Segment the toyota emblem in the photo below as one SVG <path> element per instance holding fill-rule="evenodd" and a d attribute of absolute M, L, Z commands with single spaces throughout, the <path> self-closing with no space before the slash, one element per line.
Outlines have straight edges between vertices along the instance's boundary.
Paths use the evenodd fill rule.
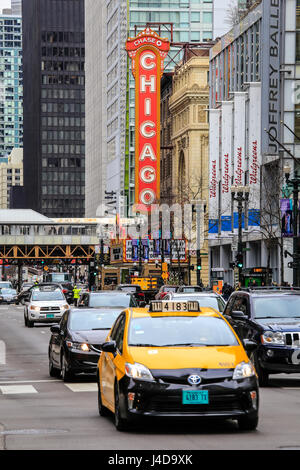
<path fill-rule="evenodd" d="M 202 380 L 200 376 L 196 375 L 190 375 L 187 380 L 190 385 L 198 385 L 200 384 Z"/>

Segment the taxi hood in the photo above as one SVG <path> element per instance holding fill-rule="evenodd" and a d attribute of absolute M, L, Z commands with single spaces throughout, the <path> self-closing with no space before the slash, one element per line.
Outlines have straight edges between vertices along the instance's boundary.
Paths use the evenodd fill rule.
<path fill-rule="evenodd" d="M 128 350 L 133 362 L 139 363 L 145 365 L 149 370 L 176 369 L 189 369 L 193 368 L 210 369 L 223 369 L 234 368 L 242 361 L 248 362 L 249 360 L 245 350 L 240 346 L 180 347 L 134 347 L 130 346 Z"/>

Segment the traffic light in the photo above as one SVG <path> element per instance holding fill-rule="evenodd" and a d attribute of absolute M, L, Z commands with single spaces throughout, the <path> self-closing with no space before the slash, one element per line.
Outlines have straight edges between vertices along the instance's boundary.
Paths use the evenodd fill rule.
<path fill-rule="evenodd" d="M 238 268 L 243 268 L 243 254 L 240 253 L 237 255 L 236 262 Z"/>
<path fill-rule="evenodd" d="M 198 265 L 197 268 L 198 271 L 201 271 L 202 270 L 202 266 L 200 265 Z"/>

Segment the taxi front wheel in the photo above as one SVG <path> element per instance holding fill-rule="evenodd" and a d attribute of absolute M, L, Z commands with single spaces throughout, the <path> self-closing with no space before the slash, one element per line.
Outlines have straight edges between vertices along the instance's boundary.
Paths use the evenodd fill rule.
<path fill-rule="evenodd" d="M 115 383 L 115 394 L 114 392 L 115 398 L 115 411 L 114 415 L 115 419 L 115 426 L 118 431 L 125 431 L 128 429 L 129 425 L 128 420 L 123 418 L 122 418 L 121 414 L 120 405 L 120 399 L 119 394 L 118 385 L 119 384 Z"/>
<path fill-rule="evenodd" d="M 100 386 L 100 384 L 99 377 L 97 381 L 98 385 L 98 408 L 99 414 L 101 417 L 105 417 L 109 415 L 109 410 L 103 405 L 102 400 Z"/>

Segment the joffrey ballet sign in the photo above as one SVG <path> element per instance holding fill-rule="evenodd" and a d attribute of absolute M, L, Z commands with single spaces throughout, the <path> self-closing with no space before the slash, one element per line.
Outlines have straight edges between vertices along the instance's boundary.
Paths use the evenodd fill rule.
<path fill-rule="evenodd" d="M 126 49 L 132 60 L 132 72 L 136 82 L 135 99 L 135 201 L 136 205 L 143 205 L 150 210 L 152 204 L 156 204 L 159 200 L 160 196 L 160 83 L 164 67 L 164 61 L 170 48 L 170 43 L 168 39 L 160 38 L 160 36 L 149 28 L 147 28 L 138 34 L 136 38 L 129 38 L 126 44 Z"/>

